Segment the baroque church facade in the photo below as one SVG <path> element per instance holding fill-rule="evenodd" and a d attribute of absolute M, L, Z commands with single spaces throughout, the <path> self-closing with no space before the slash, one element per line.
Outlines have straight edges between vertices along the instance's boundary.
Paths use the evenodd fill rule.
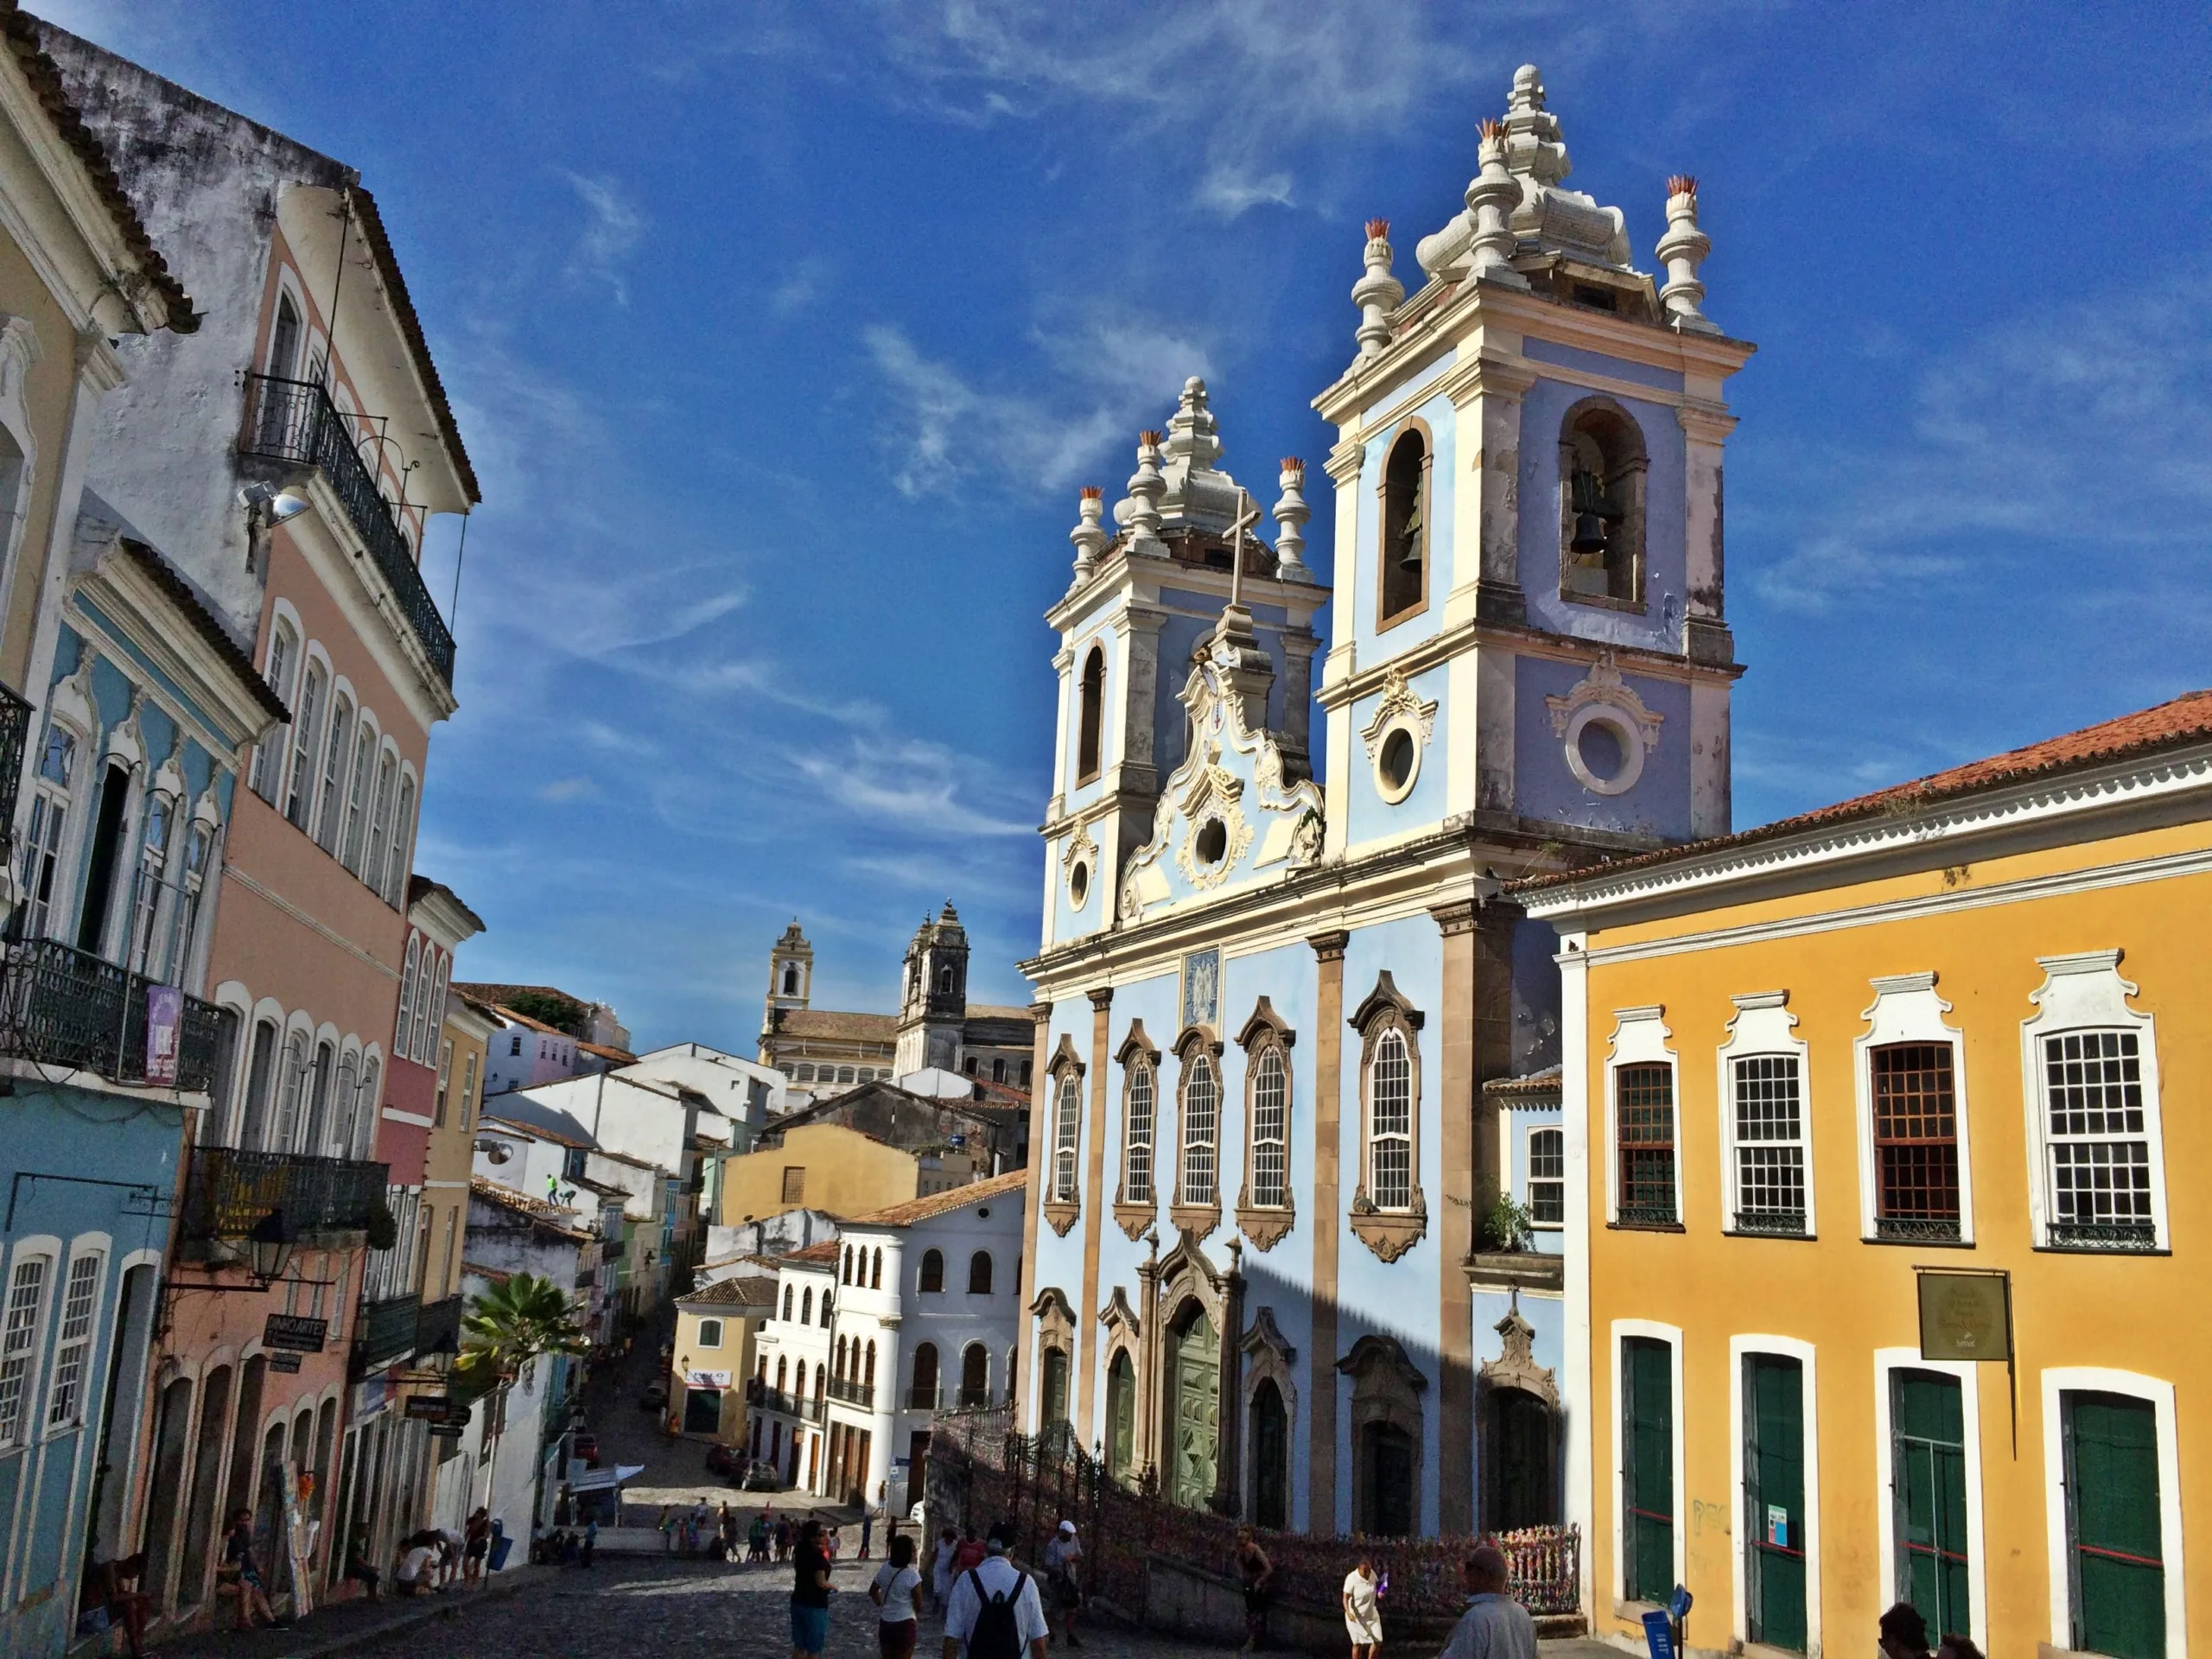
<path fill-rule="evenodd" d="M 1660 281 L 1633 266 L 1622 212 L 1566 187 L 1567 149 L 1533 66 L 1517 72 L 1504 118 L 1483 122 L 1465 210 L 1418 245 L 1421 282 L 1408 299 L 1382 221 L 1368 224 L 1354 359 L 1314 405 L 1336 429 L 1333 586 L 1304 563 L 1304 465 L 1281 463 L 1272 547 L 1230 473 L 1205 386 L 1192 379 L 1164 431 L 1142 433 L 1124 499 L 1081 493 L 1072 585 L 1050 612 L 1060 691 L 1040 953 L 1023 967 L 1038 988 L 1020 1407 L 1031 1431 L 1060 1422 L 1124 1476 L 1153 1475 L 1173 1499 L 1300 1531 L 1435 1535 L 1571 1521 L 1569 1492 L 1587 1491 L 1588 1403 L 1562 1395 L 1566 1297 L 1557 940 L 1500 894 L 1510 879 L 1729 830 L 1729 699 L 1738 668 L 1724 610 L 1721 508 L 1726 383 L 1752 352 L 1704 318 L 1694 180 L 1670 180 Z M 1319 704 L 1326 785 L 1315 779 L 1308 709 Z"/>

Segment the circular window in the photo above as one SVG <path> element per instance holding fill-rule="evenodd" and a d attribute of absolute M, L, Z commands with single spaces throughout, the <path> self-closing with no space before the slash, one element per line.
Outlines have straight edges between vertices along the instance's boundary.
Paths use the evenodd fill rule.
<path fill-rule="evenodd" d="M 1211 868 L 1220 863 L 1227 850 L 1227 831 L 1225 824 L 1217 817 L 1204 823 L 1197 832 L 1192 843 L 1193 856 L 1201 867 Z"/>
<path fill-rule="evenodd" d="M 1618 796 L 1632 788 L 1641 773 L 1645 754 L 1643 738 L 1618 710 L 1595 705 L 1579 711 L 1564 733 L 1565 758 L 1570 772 L 1585 788 L 1599 795 Z"/>
<path fill-rule="evenodd" d="M 1087 861 L 1078 861 L 1072 868 L 1069 879 L 1069 893 L 1071 904 L 1074 908 L 1081 909 L 1087 901 L 1090 874 Z"/>
<path fill-rule="evenodd" d="M 1395 804 L 1404 800 L 1412 791 L 1418 776 L 1421 757 L 1421 747 L 1412 728 L 1401 723 L 1388 729 L 1375 753 L 1374 767 L 1376 789 L 1386 803 Z"/>

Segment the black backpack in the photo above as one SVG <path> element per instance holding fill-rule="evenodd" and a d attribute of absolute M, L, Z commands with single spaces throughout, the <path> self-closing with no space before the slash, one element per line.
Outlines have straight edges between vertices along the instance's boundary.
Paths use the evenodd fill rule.
<path fill-rule="evenodd" d="M 1021 1659 L 1026 1644 L 1021 1641 L 1017 1614 L 1018 1602 L 1029 1580 L 1020 1573 L 1012 1589 L 994 1596 L 986 1592 L 977 1569 L 971 1568 L 968 1574 L 977 1597 L 978 1607 L 968 1639 L 968 1659 Z"/>

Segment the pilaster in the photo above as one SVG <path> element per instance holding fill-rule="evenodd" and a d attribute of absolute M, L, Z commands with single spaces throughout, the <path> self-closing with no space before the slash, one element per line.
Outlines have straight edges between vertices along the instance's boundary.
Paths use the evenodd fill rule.
<path fill-rule="evenodd" d="M 1232 1237 L 1229 1244 L 1230 1265 L 1223 1284 L 1223 1319 L 1220 1337 L 1218 1422 L 1217 1440 L 1217 1482 L 1211 1505 L 1217 1514 L 1241 1517 L 1241 1425 L 1244 1278 L 1241 1271 L 1242 1242 Z"/>
<path fill-rule="evenodd" d="M 1097 1372 L 1095 1333 L 1096 1326 L 1101 1230 L 1105 1207 L 1103 1180 L 1112 991 L 1111 987 L 1093 989 L 1087 993 L 1093 1010 L 1086 1171 L 1083 1190 L 1087 1200 L 1084 1208 L 1081 1300 L 1077 1311 L 1078 1328 L 1071 1363 L 1079 1365 L 1075 1421 L 1079 1446 L 1088 1448 L 1094 1444 L 1094 1408 Z"/>
<path fill-rule="evenodd" d="M 1535 376 L 1529 368 L 1480 356 L 1447 385 L 1456 409 L 1460 452 L 1472 456 L 1470 475 L 1455 495 L 1455 587 L 1447 602 L 1446 625 L 1471 617 L 1486 623 L 1519 625 L 1526 622 L 1526 602 L 1518 582 L 1518 473 L 1523 395 L 1535 385 Z M 1470 547 L 1478 550 L 1472 569 L 1457 553 Z"/>
<path fill-rule="evenodd" d="M 1473 1522 L 1472 1409 L 1473 1392 L 1471 1303 L 1459 1265 L 1472 1253 L 1476 1211 L 1481 1194 L 1473 1111 L 1476 1092 L 1477 1027 L 1480 1015 L 1476 961 L 1476 901 L 1466 900 L 1431 910 L 1443 936 L 1441 1050 L 1438 1110 L 1442 1202 L 1439 1207 L 1438 1370 L 1439 1532 L 1457 1535 L 1471 1532 Z"/>
<path fill-rule="evenodd" d="M 1338 1356 L 1338 1278 L 1341 1228 L 1340 1163 L 1341 1031 L 1343 1027 L 1343 970 L 1348 934 L 1339 930 L 1308 939 L 1317 958 L 1313 1179 L 1312 1342 L 1308 1359 L 1308 1509 L 1304 1525 L 1308 1532 L 1326 1535 L 1336 1533 Z"/>
<path fill-rule="evenodd" d="M 1014 1385 L 1018 1394 L 1023 1379 L 1030 1377 L 1034 1346 L 1034 1317 L 1028 1312 L 1034 1301 L 1042 1183 L 1038 1175 L 1041 1160 L 1048 1152 L 1046 1104 L 1051 1092 L 1047 1071 L 1051 1038 L 1050 1022 L 1053 1004 L 1040 1001 L 1029 1006 L 1034 1027 L 1029 1132 L 1031 1179 L 1026 1183 L 1024 1239 L 1029 1243 L 1021 1255 L 1017 1363 Z M 1012 1419 L 1019 1427 L 1024 1421 L 1022 1402 L 1016 1399 Z"/>
<path fill-rule="evenodd" d="M 1732 637 L 1725 622 L 1723 444 L 1737 423 L 1735 416 L 1715 406 L 1688 403 L 1677 408 L 1675 416 L 1685 435 L 1686 573 L 1684 650 L 1693 661 L 1725 665 L 1733 661 Z"/>

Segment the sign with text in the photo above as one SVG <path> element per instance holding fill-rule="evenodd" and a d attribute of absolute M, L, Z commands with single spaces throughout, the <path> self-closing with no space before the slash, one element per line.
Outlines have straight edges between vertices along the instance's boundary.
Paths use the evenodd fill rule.
<path fill-rule="evenodd" d="M 302 1364 L 302 1356 L 296 1352 L 278 1352 L 269 1357 L 268 1368 L 270 1372 L 281 1374 L 295 1374 L 300 1371 Z"/>
<path fill-rule="evenodd" d="M 179 987 L 153 984 L 147 988 L 147 1009 L 145 1030 L 145 1082 L 149 1085 L 175 1086 L 177 1081 L 184 995 Z"/>
<path fill-rule="evenodd" d="M 444 1420 L 450 1414 L 451 1403 L 448 1396 L 418 1395 L 410 1397 L 405 1402 L 404 1414 L 408 1419 L 437 1421 Z"/>
<path fill-rule="evenodd" d="M 727 1370 L 692 1370 L 686 1372 L 686 1385 L 690 1388 L 703 1389 L 727 1389 L 730 1385 L 731 1373 Z"/>
<path fill-rule="evenodd" d="M 1923 1270 L 1917 1274 L 1922 1358 L 1945 1361 L 2001 1361 L 2012 1358 L 2009 1308 L 2009 1276 L 2000 1273 L 1968 1273 Z"/>
<path fill-rule="evenodd" d="M 264 1347 L 271 1350 L 303 1353 L 321 1352 L 325 1346 L 328 1322 L 323 1319 L 273 1313 L 268 1316 L 263 1340 Z"/>
<path fill-rule="evenodd" d="M 431 1437 L 445 1439 L 457 1439 L 465 1432 L 466 1423 L 434 1422 L 429 1425 L 427 1432 Z"/>

